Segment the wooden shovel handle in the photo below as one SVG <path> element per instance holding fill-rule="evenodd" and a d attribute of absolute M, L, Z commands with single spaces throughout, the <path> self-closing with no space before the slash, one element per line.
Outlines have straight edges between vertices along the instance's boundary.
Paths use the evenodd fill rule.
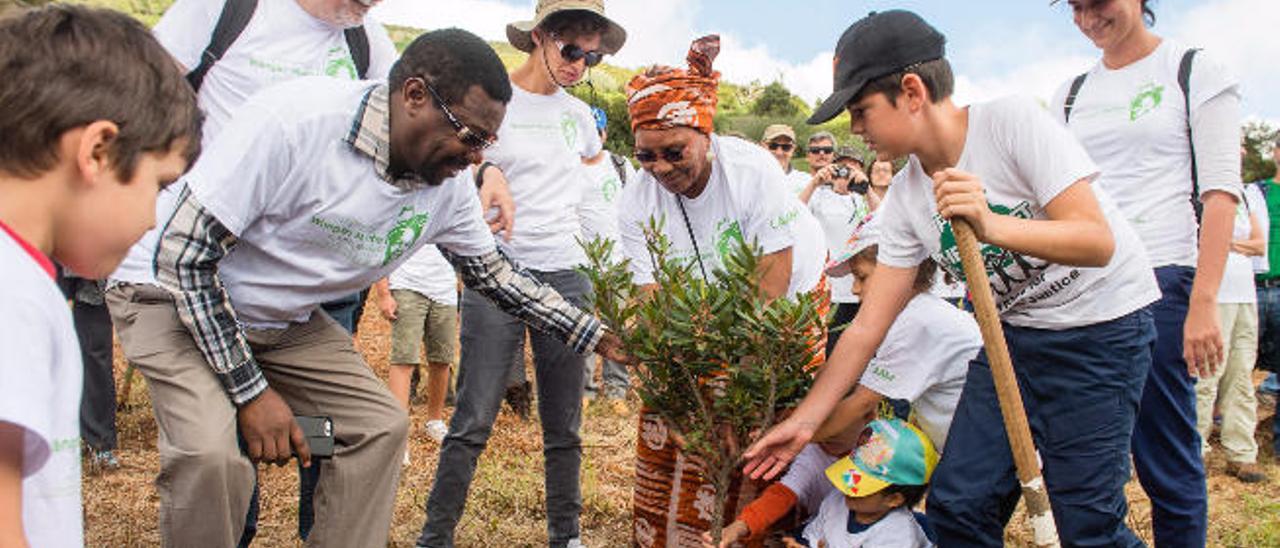
<path fill-rule="evenodd" d="M 967 221 L 952 218 L 952 228 L 961 259 L 969 293 L 974 306 L 976 319 L 980 327 L 1006 430 L 1034 533 L 1036 544 L 1040 546 L 1057 546 L 1058 539 L 1048 496 L 1041 475 L 1040 466 L 991 287 L 975 233 Z"/>

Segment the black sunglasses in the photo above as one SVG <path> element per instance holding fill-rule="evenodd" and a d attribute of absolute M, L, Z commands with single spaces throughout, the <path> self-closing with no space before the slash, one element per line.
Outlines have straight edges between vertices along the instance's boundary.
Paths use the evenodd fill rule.
<path fill-rule="evenodd" d="M 560 55 L 567 62 L 574 63 L 580 60 L 585 60 L 586 67 L 594 67 L 601 63 L 606 54 L 600 50 L 586 51 L 577 45 L 572 43 L 563 43 L 556 39 L 556 43 L 560 48 Z"/>
<path fill-rule="evenodd" d="M 448 107 L 447 104 L 426 79 L 422 78 L 424 85 L 435 102 L 456 132 L 457 137 L 463 144 L 476 151 L 481 151 L 490 147 L 496 142 L 497 137 L 482 131 L 472 129 L 458 120 Z"/>
<path fill-rule="evenodd" d="M 807 149 L 810 154 L 833 154 L 836 148 L 832 147 L 814 147 L 812 146 Z"/>
<path fill-rule="evenodd" d="M 673 146 L 662 149 L 660 153 L 662 159 L 669 163 L 676 163 L 683 160 L 685 146 Z M 651 163 L 657 161 L 659 153 L 654 151 L 642 149 L 637 149 L 634 154 L 637 160 L 643 164 Z"/>
<path fill-rule="evenodd" d="M 769 143 L 767 147 L 771 150 L 781 150 L 785 152 L 790 152 L 793 148 L 793 144 L 787 143 Z"/>

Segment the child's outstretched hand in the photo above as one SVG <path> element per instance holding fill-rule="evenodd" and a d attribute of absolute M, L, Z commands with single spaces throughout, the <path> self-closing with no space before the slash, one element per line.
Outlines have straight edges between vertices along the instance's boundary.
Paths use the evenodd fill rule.
<path fill-rule="evenodd" d="M 973 229 L 979 241 L 987 241 L 986 235 L 987 221 L 992 214 L 987 203 L 980 177 L 951 167 L 933 174 L 935 198 L 939 214 L 944 218 L 950 220 L 960 218 L 966 221 Z"/>
<path fill-rule="evenodd" d="M 703 548 L 730 548 L 736 545 L 740 541 L 746 538 L 750 535 L 750 530 L 745 522 L 738 520 L 723 529 L 721 536 L 721 541 L 717 546 L 714 542 L 709 532 L 704 532 L 701 538 Z"/>

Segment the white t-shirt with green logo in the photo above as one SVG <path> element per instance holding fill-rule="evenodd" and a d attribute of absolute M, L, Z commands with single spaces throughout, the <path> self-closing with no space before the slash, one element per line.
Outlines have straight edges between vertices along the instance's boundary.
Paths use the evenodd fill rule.
<path fill-rule="evenodd" d="M 587 242 L 597 237 L 619 241 L 618 220 L 618 211 L 621 202 L 620 198 L 624 185 L 623 181 L 609 154 L 606 153 L 604 158 L 595 164 L 583 165 L 587 175 L 581 179 L 586 185 L 583 191 L 583 198 L 578 207 L 578 214 L 583 238 Z M 624 162 L 622 168 L 628 183 L 634 181 L 637 177 L 636 171 L 629 162 Z"/>
<path fill-rule="evenodd" d="M 736 138 L 722 138 L 711 135 L 711 149 L 714 156 L 710 178 L 704 191 L 695 200 L 681 197 L 695 238 L 691 238 L 675 196 L 665 189 L 647 170 L 641 171 L 635 182 L 629 184 L 623 192 L 620 225 L 624 254 L 629 259 L 638 284 L 652 283 L 654 279 L 643 231 L 651 218 L 665 220 L 663 229 L 671 244 L 670 257 L 693 262 L 696 258 L 694 239 L 707 275 L 711 275 L 738 239 L 756 240 L 765 255 L 792 247 L 792 269 L 788 296 L 815 289 L 820 281 L 827 254 L 820 226 L 805 206 L 780 183 L 784 175 L 776 160 L 762 147 Z"/>
<path fill-rule="evenodd" d="M 1067 125 L 1102 169 L 1095 184 L 1109 192 L 1144 244 L 1153 266 L 1178 265 L 1195 266 L 1198 252 L 1197 222 L 1192 204 L 1191 156 L 1188 141 L 1186 103 L 1176 77 L 1186 48 L 1165 38 L 1155 51 L 1144 58 L 1118 70 L 1107 69 L 1100 61 L 1091 69 L 1076 99 Z M 1206 126 L 1196 133 L 1200 193 L 1218 190 L 1240 197 L 1239 120 L 1226 120 L 1227 134 L 1212 137 Z M 1238 96 L 1237 82 L 1209 52 L 1201 51 L 1194 57 L 1189 85 L 1191 110 L 1195 114 L 1206 102 L 1224 93 Z M 1061 120 L 1070 82 L 1063 83 L 1050 106 L 1054 119 Z M 1203 155 L 1210 149 L 1202 139 L 1219 142 L 1229 153 Z"/>
<path fill-rule="evenodd" d="M 1053 264 L 1038 258 L 1009 252 L 991 245 L 981 246 L 1001 319 L 1017 326 L 1047 329 L 1065 329 L 1116 319 L 1152 303 L 1161 296 L 1142 243 L 1109 196 L 1095 185 L 1093 189 L 1114 237 L 1115 247 L 1110 263 L 1106 267 L 1090 268 Z M 1047 219 L 1044 206 L 1080 179 L 1093 180 L 1099 171 L 1074 137 L 1034 100 L 1023 97 L 1010 97 L 969 106 L 965 146 L 956 168 L 980 176 L 990 207 L 995 213 L 1030 219 Z M 903 268 L 914 267 L 930 256 L 958 279 L 965 279 L 950 224 L 938 214 L 931 177 L 924 172 L 916 156 L 911 156 L 907 166 L 897 174 L 881 209 L 882 237 L 878 258 L 880 263 Z"/>
<path fill-rule="evenodd" d="M 854 193 L 843 195 L 837 193 L 828 186 L 820 186 L 813 192 L 807 206 L 821 226 L 826 249 L 830 257 L 834 257 L 845 251 L 849 239 L 857 225 L 871 212 L 865 198 Z M 832 303 L 855 303 L 860 301 L 852 292 L 853 276 L 829 277 Z"/>
<path fill-rule="evenodd" d="M 82 547 L 81 474 L 79 417 L 83 370 L 79 345 L 67 303 L 51 276 L 4 230 L 0 230 L 0 299 L 4 312 L 0 317 L 0 422 L 18 426 L 23 431 L 22 508 L 22 525 L 29 545 L 33 547 Z"/>
<path fill-rule="evenodd" d="M 977 354 L 983 343 L 979 329 L 972 316 L 929 292 L 914 297 L 894 321 L 860 380 L 860 384 L 884 397 L 905 400 L 911 403 L 912 419 L 931 440 L 940 453 L 944 450 L 947 434 L 964 385 L 969 363 Z"/>
<path fill-rule="evenodd" d="M 578 211 L 582 201 L 588 175 L 583 160 L 597 155 L 603 149 L 589 107 L 560 88 L 550 95 L 531 93 L 513 84 L 513 95 L 494 146 L 485 151 L 485 160 L 498 166 L 506 176 L 516 208 L 516 219 L 512 240 L 498 242 L 505 253 L 523 267 L 544 271 L 568 270 L 585 263 L 585 255 L 576 239 L 581 233 Z"/>
<path fill-rule="evenodd" d="M 249 23 L 219 61 L 207 72 L 198 95 L 198 102 L 206 117 L 203 126 L 203 143 L 206 148 L 221 131 L 234 112 L 249 96 L 269 86 L 298 77 L 322 75 L 351 80 L 358 78 L 342 29 L 315 18 L 301 8 L 296 0 L 260 0 Z M 224 2 L 212 0 L 177 0 L 164 14 L 153 30 L 158 41 L 189 71 L 195 68 L 209 42 Z M 183 186 L 177 183 L 163 190 L 157 198 L 157 227 L 144 235 L 133 248 L 110 279 L 132 283 L 155 284 L 153 261 L 161 228 L 173 211 Z M 385 79 L 398 55 L 383 26 L 367 16 L 365 27 L 370 46 L 368 75 L 370 79 Z"/>
<path fill-rule="evenodd" d="M 377 175 L 374 161 L 345 143 L 361 100 L 373 84 L 368 82 L 341 82 L 325 78 L 301 78 L 272 88 L 252 98 L 205 152 L 185 179 L 194 194 L 241 241 L 219 264 L 220 275 L 241 322 L 253 328 L 277 328 L 307 320 L 317 304 L 355 293 L 388 275 L 420 247 L 430 242 L 461 255 L 480 255 L 494 251 L 494 240 L 484 221 L 469 169 L 439 185 L 411 191 L 397 189 Z"/>

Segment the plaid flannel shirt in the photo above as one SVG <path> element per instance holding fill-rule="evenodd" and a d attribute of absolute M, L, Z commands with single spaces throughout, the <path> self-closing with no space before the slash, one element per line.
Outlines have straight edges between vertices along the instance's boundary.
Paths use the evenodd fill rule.
<path fill-rule="evenodd" d="M 267 382 L 256 360 L 217 271 L 219 261 L 234 248 L 238 239 L 186 189 L 179 198 L 178 205 L 161 238 L 155 260 L 156 277 L 159 283 L 174 294 L 179 316 L 235 405 L 245 405 L 266 390 Z M 595 348 L 604 333 L 603 325 L 593 316 L 569 303 L 557 292 L 514 264 L 496 248 L 481 256 L 461 256 L 444 249 L 443 254 L 461 274 L 464 284 L 491 299 L 502 309 L 540 330 L 558 337 L 578 353 L 588 353 Z M 361 104 L 346 141 L 351 148 L 375 161 L 376 171 L 384 181 L 397 187 L 410 189 L 425 184 L 413 174 L 390 174 L 388 90 L 384 83 L 372 88 Z"/>

